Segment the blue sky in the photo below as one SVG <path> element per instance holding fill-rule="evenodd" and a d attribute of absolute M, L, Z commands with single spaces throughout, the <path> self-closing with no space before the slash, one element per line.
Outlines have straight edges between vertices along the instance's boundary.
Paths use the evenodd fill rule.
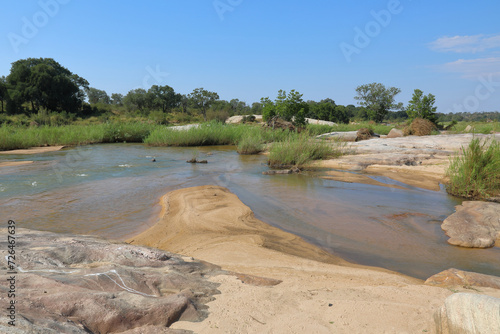
<path fill-rule="evenodd" d="M 186 94 L 199 87 L 215 91 L 225 100 L 237 98 L 250 104 L 268 96 L 274 99 L 279 89 L 295 89 L 304 94 L 304 100 L 334 99 L 338 104 L 355 104 L 355 88 L 362 84 L 377 82 L 402 89 L 396 101 L 407 103 L 416 88 L 435 95 L 438 112 L 463 111 L 500 111 L 500 2 L 496 0 L 464 1 L 396 0 L 350 1 L 315 0 L 310 1 L 216 0 L 107 1 L 47 0 L 33 1 L 3 0 L 0 15 L 0 75 L 8 75 L 12 61 L 31 57 L 50 57 L 89 81 L 91 86 L 112 93 L 126 94 L 129 90 L 141 87 L 146 89 L 155 84 L 172 86 L 177 92 Z"/>

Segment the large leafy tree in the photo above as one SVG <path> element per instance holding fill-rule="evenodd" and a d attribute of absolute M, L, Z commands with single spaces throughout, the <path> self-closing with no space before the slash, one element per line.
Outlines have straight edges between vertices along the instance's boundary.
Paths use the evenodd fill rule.
<path fill-rule="evenodd" d="M 202 88 L 195 88 L 193 92 L 189 94 L 189 98 L 193 104 L 195 108 L 199 109 L 201 111 L 205 121 L 206 121 L 206 111 L 213 103 L 219 99 L 219 95 L 215 92 L 211 92 L 206 90 Z"/>
<path fill-rule="evenodd" d="M 84 97 L 84 89 L 88 89 L 88 82 L 84 79 L 73 73 L 51 58 L 30 58 L 19 60 L 13 63 L 7 81 L 9 88 L 9 96 L 17 107 L 25 103 L 29 103 L 33 112 L 37 112 L 41 108 L 52 111 L 60 111 L 75 112 L 81 107 Z"/>
<path fill-rule="evenodd" d="M 7 101 L 8 97 L 7 81 L 4 75 L 3 77 L 0 77 L 0 99 L 1 107 L 0 111 L 3 112 L 4 112 L 4 103 Z"/>
<path fill-rule="evenodd" d="M 181 94 L 177 94 L 172 87 L 167 85 L 163 86 L 154 85 L 147 91 L 150 96 L 150 100 L 153 108 L 162 110 L 162 112 L 170 112 L 174 107 L 178 105 L 182 98 Z"/>
<path fill-rule="evenodd" d="M 127 94 L 123 99 L 123 104 L 124 104 L 128 111 L 137 111 L 135 110 L 143 111 L 149 104 L 148 98 L 149 98 L 146 90 L 141 88 L 140 88 L 129 91 Z"/>
<path fill-rule="evenodd" d="M 367 108 L 368 117 L 378 123 L 382 122 L 384 118 L 391 109 L 402 108 L 402 103 L 395 103 L 395 96 L 401 92 L 400 88 L 392 87 L 386 88 L 382 83 L 372 83 L 359 86 L 356 89 L 357 94 L 354 98 L 359 101 L 358 104 Z"/>
<path fill-rule="evenodd" d="M 435 124 L 437 122 L 437 118 L 436 113 L 437 107 L 434 106 L 435 100 L 435 96 L 431 94 L 424 95 L 422 90 L 416 89 L 415 88 L 412 98 L 409 102 L 406 111 L 407 114 L 410 119 L 418 118 L 416 117 L 427 119 Z"/>
<path fill-rule="evenodd" d="M 105 91 L 90 87 L 86 91 L 88 99 L 90 104 L 94 104 L 98 103 L 109 104 L 111 103 L 111 99 Z"/>
<path fill-rule="evenodd" d="M 263 119 L 266 121 L 271 119 L 272 117 L 277 116 L 287 121 L 292 121 L 297 126 L 302 126 L 306 124 L 305 118 L 309 111 L 309 104 L 302 99 L 303 94 L 302 94 L 292 89 L 288 94 L 283 90 L 279 90 L 276 98 L 274 102 L 267 97 L 261 99 Z"/>

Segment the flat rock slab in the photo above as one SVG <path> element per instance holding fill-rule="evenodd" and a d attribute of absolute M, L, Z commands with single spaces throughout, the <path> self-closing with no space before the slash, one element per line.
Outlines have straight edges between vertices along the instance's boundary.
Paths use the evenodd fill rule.
<path fill-rule="evenodd" d="M 486 248 L 496 246 L 500 246 L 500 203 L 485 202 L 479 201 L 464 201 L 462 204 L 456 207 L 456 212 L 444 220 L 441 227 L 450 238 L 447 243 L 458 246 L 473 248 Z"/>
<path fill-rule="evenodd" d="M 15 282 L 16 292 L 16 329 L 23 333 L 183 333 L 167 329 L 171 324 L 179 320 L 199 321 L 205 317 L 207 308 L 204 304 L 213 299 L 218 284 L 208 281 L 208 276 L 221 274 L 219 267 L 194 261 L 186 262 L 177 255 L 159 250 L 121 243 L 114 243 L 93 237 L 51 233 L 17 228 L 16 232 L 15 261 L 16 269 Z M 7 230 L 3 228 L 0 232 L 0 249 L 3 257 L 7 258 Z M 0 333 L 16 333 L 6 327 L 8 322 L 5 311 L 0 318 Z M 12 275 L 7 274 L 6 262 L 2 262 L 0 280 L 5 283 Z M 8 293 L 7 284 L 0 284 L 0 294 L 6 300 Z"/>
<path fill-rule="evenodd" d="M 439 334 L 487 334 L 500 333 L 500 299 L 488 296 L 468 293 L 456 293 L 447 297 L 443 306 L 435 313 L 434 317 L 436 325 L 436 332 Z"/>
<path fill-rule="evenodd" d="M 500 277 L 472 272 L 463 271 L 453 268 L 451 268 L 446 270 L 432 276 L 425 281 L 425 284 L 434 286 L 445 287 L 463 286 L 468 287 L 489 287 L 497 289 L 500 289 Z"/>

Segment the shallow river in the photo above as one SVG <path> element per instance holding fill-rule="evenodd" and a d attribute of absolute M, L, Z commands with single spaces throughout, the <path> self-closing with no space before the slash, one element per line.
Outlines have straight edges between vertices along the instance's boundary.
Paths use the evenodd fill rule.
<path fill-rule="evenodd" d="M 386 268 L 420 278 L 426 278 L 438 272 L 451 267 L 500 276 L 500 249 L 465 249 L 448 245 L 440 224 L 460 202 L 443 192 L 436 192 L 405 186 L 406 190 L 320 179 L 321 171 L 295 175 L 264 176 L 261 172 L 268 169 L 264 156 L 239 156 L 232 147 L 172 148 L 156 148 L 135 144 L 109 144 L 85 146 L 36 155 L 1 155 L 0 161 L 36 160 L 35 164 L 0 168 L 0 221 L 6 225 L 8 219 L 14 219 L 20 227 L 80 234 L 93 234 L 115 239 L 124 239 L 146 229 L 157 221 L 160 211 L 159 198 L 169 191 L 186 187 L 214 184 L 227 187 L 255 212 L 256 217 L 268 223 L 298 235 L 349 261 Z M 209 164 L 186 164 L 194 156 L 208 160 Z M 403 185 L 383 178 L 376 178 L 380 181 Z"/>

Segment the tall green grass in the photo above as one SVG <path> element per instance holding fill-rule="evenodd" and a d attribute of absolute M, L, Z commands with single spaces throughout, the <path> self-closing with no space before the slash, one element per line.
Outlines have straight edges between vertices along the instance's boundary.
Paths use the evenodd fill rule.
<path fill-rule="evenodd" d="M 342 155 L 343 148 L 343 144 L 339 142 L 331 143 L 313 139 L 303 134 L 298 136 L 291 136 L 286 140 L 274 143 L 270 149 L 269 160 L 268 164 L 272 167 L 285 167 L 294 166 L 301 167 L 313 160 L 318 160 L 336 157 Z"/>
<path fill-rule="evenodd" d="M 158 125 L 143 123 L 104 123 L 106 124 L 85 125 L 45 126 L 33 127 L 13 126 L 4 124 L 0 128 L 0 150 L 23 149 L 33 147 L 63 145 L 81 145 L 97 143 L 128 142 L 142 142 Z"/>
<path fill-rule="evenodd" d="M 490 197 L 499 195 L 500 191 L 500 144 L 495 140 L 486 140 L 482 141 L 477 138 L 473 138 L 467 149 L 463 149 L 463 155 L 458 155 L 452 159 L 447 174 L 450 180 L 447 186 L 447 192 L 453 195 L 470 199 L 486 199 Z"/>

